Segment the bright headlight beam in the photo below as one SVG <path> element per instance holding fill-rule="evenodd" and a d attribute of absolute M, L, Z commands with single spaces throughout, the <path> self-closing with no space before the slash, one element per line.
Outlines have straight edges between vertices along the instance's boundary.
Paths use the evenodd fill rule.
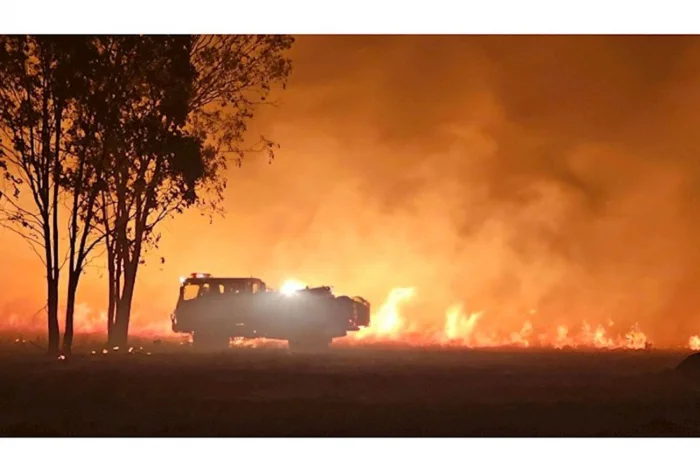
<path fill-rule="evenodd" d="M 296 292 L 305 288 L 305 284 L 297 280 L 292 279 L 284 281 L 280 289 L 280 292 L 285 295 L 292 295 L 296 293 Z"/>

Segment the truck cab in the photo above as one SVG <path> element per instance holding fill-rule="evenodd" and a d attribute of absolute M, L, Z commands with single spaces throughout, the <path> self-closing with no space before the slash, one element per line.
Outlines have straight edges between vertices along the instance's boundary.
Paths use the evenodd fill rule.
<path fill-rule="evenodd" d="M 198 324 L 197 318 L 203 316 L 203 309 L 207 308 L 212 304 L 218 303 L 232 296 L 251 296 L 268 291 L 266 284 L 258 278 L 225 278 L 213 277 L 207 273 L 193 273 L 188 277 L 181 277 L 179 295 L 175 310 L 171 316 L 173 331 L 181 333 L 194 333 L 194 329 Z"/>
<path fill-rule="evenodd" d="M 241 293 L 254 294 L 267 291 L 267 286 L 262 280 L 255 278 L 214 278 L 210 274 L 202 273 L 192 273 L 190 277 L 181 279 L 180 294 L 177 302 L 186 302 L 195 299 L 207 296 L 221 294 L 239 294 Z"/>

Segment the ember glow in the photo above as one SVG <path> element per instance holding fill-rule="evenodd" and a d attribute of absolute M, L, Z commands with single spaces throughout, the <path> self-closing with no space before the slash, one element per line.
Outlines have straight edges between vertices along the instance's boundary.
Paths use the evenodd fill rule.
<path fill-rule="evenodd" d="M 689 340 L 689 344 L 688 345 L 691 350 L 700 350 L 700 335 L 694 335 L 696 336 L 692 336 Z"/>
<path fill-rule="evenodd" d="M 74 325 L 77 335 L 106 335 L 107 319 L 106 311 L 84 303 L 76 304 L 74 320 Z M 0 324 L 0 330 L 15 333 L 26 333 L 39 336 L 45 333 L 45 317 L 43 313 L 31 316 L 12 315 L 8 320 Z M 132 335 L 140 337 L 159 337 L 173 335 L 168 317 L 157 320 L 146 319 L 140 315 L 135 315 L 130 328 Z M 59 314 L 63 315 L 63 311 L 59 310 Z"/>

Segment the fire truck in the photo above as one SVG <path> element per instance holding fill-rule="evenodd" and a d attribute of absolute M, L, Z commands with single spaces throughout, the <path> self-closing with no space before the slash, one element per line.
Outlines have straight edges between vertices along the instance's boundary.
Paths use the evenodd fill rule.
<path fill-rule="evenodd" d="M 224 349 L 228 347 L 231 338 L 256 339 L 261 338 L 287 341 L 291 350 L 318 350 L 328 348 L 334 338 L 345 337 L 348 333 L 370 325 L 370 304 L 362 297 L 335 296 L 329 286 L 323 286 L 311 288 L 272 290 L 260 278 L 240 278 L 215 277 L 207 273 L 193 273 L 188 277 L 181 278 L 180 289 L 177 305 L 171 316 L 173 332 L 192 334 L 194 347 L 202 349 Z"/>

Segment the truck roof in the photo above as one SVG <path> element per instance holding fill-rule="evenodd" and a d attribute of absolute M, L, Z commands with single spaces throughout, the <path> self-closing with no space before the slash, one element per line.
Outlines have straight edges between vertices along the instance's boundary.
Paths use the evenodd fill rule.
<path fill-rule="evenodd" d="M 261 279 L 252 277 L 213 277 L 209 276 L 205 277 L 195 276 L 190 276 L 185 279 L 185 281 L 190 282 L 198 282 L 202 283 L 213 282 L 237 282 L 256 281 L 265 284 Z"/>

